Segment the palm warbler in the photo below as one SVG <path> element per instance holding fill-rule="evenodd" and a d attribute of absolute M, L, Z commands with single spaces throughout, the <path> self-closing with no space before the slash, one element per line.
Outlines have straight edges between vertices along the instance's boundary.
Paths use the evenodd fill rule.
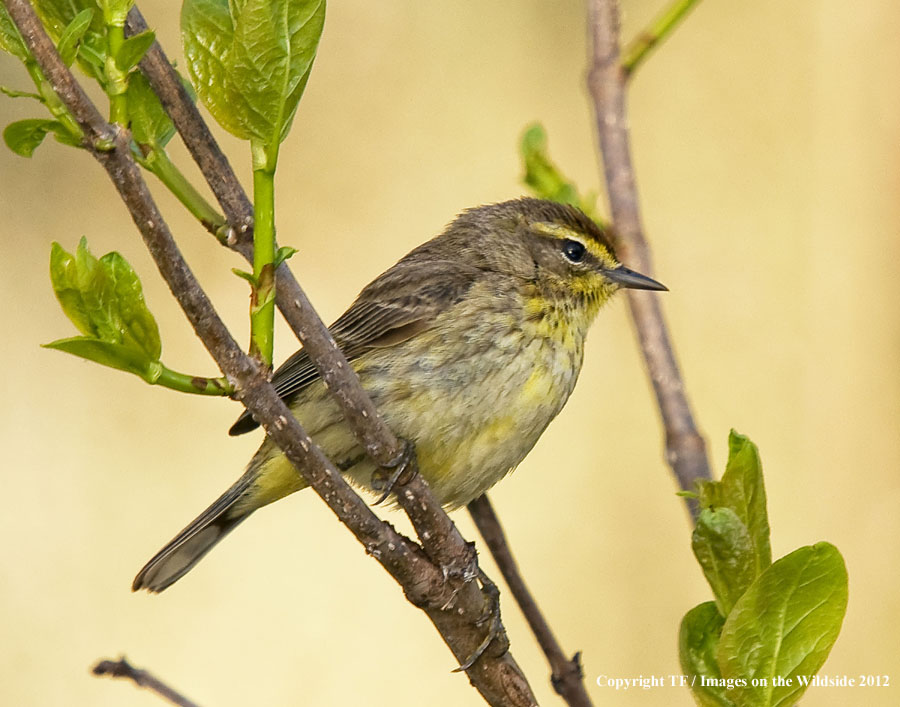
<path fill-rule="evenodd" d="M 453 509 L 476 498 L 519 464 L 569 398 L 581 368 L 585 335 L 600 307 L 621 287 L 654 290 L 667 289 L 661 284 L 620 265 L 606 235 L 591 219 L 575 208 L 541 200 L 527 198 L 466 210 L 440 235 L 415 249 L 366 287 L 330 330 L 392 431 L 415 444 L 420 471 L 441 503 Z M 160 592 L 188 572 L 212 547 L 254 511 L 307 485 L 274 443 L 266 438 L 239 480 L 147 563 L 134 580 L 133 588 Z M 359 486 L 371 488 L 377 468 L 357 442 L 305 352 L 300 349 L 274 373 L 272 384 L 323 451 Z M 238 435 L 258 426 L 245 411 L 230 431 Z"/>

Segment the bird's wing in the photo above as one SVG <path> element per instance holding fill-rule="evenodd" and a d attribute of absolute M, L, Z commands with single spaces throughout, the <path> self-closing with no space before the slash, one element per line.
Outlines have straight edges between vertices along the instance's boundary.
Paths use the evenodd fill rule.
<path fill-rule="evenodd" d="M 370 349 L 393 346 L 413 337 L 430 327 L 438 315 L 459 302 L 483 271 L 477 268 L 442 260 L 426 262 L 400 262 L 367 286 L 352 305 L 329 329 L 336 342 L 348 360 L 352 361 Z M 287 359 L 273 374 L 272 384 L 281 398 L 289 400 L 319 377 L 318 371 L 305 350 L 300 349 Z M 229 435 L 238 435 L 255 429 L 259 424 L 245 411 L 229 430 Z"/>

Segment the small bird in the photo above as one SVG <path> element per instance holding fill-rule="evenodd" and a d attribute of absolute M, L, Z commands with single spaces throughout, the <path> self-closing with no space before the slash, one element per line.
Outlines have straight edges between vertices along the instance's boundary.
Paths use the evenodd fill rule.
<path fill-rule="evenodd" d="M 414 444 L 420 472 L 441 504 L 450 509 L 461 507 L 485 492 L 521 462 L 570 396 L 582 366 L 585 336 L 600 307 L 620 288 L 666 290 L 665 286 L 618 263 L 606 232 L 575 207 L 538 199 L 524 198 L 465 210 L 438 236 L 421 245 L 369 284 L 330 330 L 392 432 Z M 214 545 L 256 510 L 307 485 L 277 446 L 267 436 L 238 481 L 146 564 L 133 581 L 133 590 L 162 591 L 188 572 Z M 357 486 L 375 490 L 380 470 L 358 443 L 305 351 L 300 349 L 273 373 L 272 385 L 320 448 Z M 246 411 L 229 430 L 234 436 L 259 426 Z"/>

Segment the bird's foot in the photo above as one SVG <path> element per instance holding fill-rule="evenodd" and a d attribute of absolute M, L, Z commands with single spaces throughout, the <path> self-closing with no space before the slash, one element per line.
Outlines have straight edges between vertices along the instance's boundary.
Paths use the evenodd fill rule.
<path fill-rule="evenodd" d="M 401 438 L 402 450 L 393 458 L 379 468 L 372 474 L 372 488 L 382 493 L 372 505 L 379 505 L 385 501 L 403 476 L 405 472 L 410 472 L 400 485 L 407 483 L 416 475 L 417 469 L 414 463 L 415 451 L 413 443 L 406 439 Z M 385 479 L 385 473 L 389 471 L 390 475 Z"/>
<path fill-rule="evenodd" d="M 504 653 L 508 648 L 508 642 L 505 638 L 505 631 L 500 614 L 500 594 L 498 588 L 480 568 L 477 575 L 486 599 L 485 606 L 481 616 L 475 622 L 475 626 L 482 626 L 489 623 L 489 629 L 484 639 L 471 655 L 456 668 L 452 672 L 463 672 L 472 667 L 496 638 L 503 637 L 506 644 L 503 649 Z"/>

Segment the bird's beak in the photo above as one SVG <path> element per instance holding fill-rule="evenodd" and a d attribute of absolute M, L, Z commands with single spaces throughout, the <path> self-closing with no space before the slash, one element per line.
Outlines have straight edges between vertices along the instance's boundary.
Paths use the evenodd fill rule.
<path fill-rule="evenodd" d="M 620 266 L 616 268 L 604 271 L 605 277 L 624 288 L 660 291 L 669 291 L 666 286 L 651 278 L 631 270 L 624 266 Z"/>

